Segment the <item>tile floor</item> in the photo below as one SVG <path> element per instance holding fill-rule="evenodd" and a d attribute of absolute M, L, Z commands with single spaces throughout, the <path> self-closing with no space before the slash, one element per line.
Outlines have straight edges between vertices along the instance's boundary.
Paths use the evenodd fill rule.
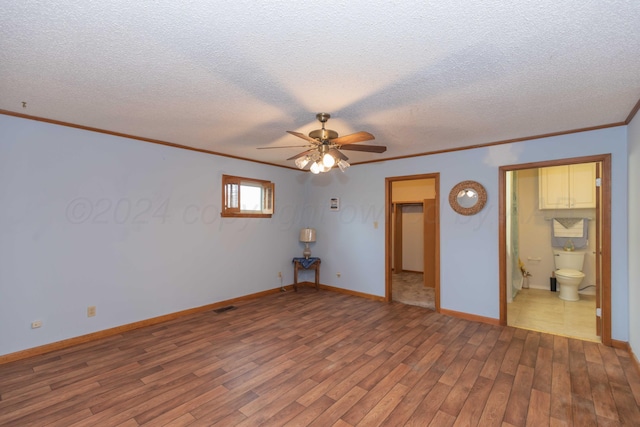
<path fill-rule="evenodd" d="M 410 272 L 392 273 L 392 300 L 406 304 L 419 306 L 435 310 L 435 289 L 424 287 L 423 277 L 423 273 Z"/>
<path fill-rule="evenodd" d="M 507 325 L 516 327 L 586 340 L 600 342 L 600 338 L 596 334 L 595 295 L 580 295 L 580 300 L 575 302 L 565 301 L 558 298 L 558 293 L 537 289 L 521 289 L 512 303 L 507 304 Z"/>

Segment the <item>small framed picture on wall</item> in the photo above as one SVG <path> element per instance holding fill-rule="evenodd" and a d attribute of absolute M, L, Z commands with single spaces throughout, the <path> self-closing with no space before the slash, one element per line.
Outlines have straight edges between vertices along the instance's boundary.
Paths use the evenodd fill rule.
<path fill-rule="evenodd" d="M 338 211 L 339 209 L 340 203 L 340 199 L 338 198 L 331 198 L 330 201 L 330 210 L 333 211 Z"/>

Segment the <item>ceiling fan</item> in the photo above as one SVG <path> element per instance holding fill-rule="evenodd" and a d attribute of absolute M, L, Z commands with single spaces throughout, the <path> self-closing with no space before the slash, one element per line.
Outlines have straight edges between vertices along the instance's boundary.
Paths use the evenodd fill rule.
<path fill-rule="evenodd" d="M 311 162 L 310 171 L 315 174 L 322 172 L 328 172 L 335 164 L 343 171 L 351 165 L 347 162 L 348 157 L 338 150 L 348 150 L 379 153 L 386 152 L 385 146 L 354 144 L 375 139 L 373 135 L 367 132 L 362 131 L 340 137 L 336 131 L 325 128 L 325 124 L 331 116 L 327 113 L 319 113 L 315 116 L 322 124 L 321 129 L 314 130 L 307 135 L 298 132 L 290 131 L 286 132 L 303 139 L 311 144 L 305 145 L 281 147 L 263 147 L 261 148 L 269 148 L 309 147 L 309 149 L 287 159 L 288 160 L 294 160 L 297 167 L 303 169 Z"/>

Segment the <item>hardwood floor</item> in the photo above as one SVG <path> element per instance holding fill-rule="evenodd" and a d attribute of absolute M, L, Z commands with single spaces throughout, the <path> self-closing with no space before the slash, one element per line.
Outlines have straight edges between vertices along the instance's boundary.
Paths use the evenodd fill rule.
<path fill-rule="evenodd" d="M 531 426 L 558 425 L 640 425 L 640 377 L 627 353 L 600 344 L 526 330 L 482 324 L 437 314 L 424 308 L 393 303 L 389 304 L 332 292 L 304 288 L 297 292 L 277 294 L 237 304 L 237 309 L 219 313 L 208 311 L 86 344 L 0 366 L 0 425 L 5 426 L 232 426 L 377 426 L 428 426 L 474 425 Z"/>

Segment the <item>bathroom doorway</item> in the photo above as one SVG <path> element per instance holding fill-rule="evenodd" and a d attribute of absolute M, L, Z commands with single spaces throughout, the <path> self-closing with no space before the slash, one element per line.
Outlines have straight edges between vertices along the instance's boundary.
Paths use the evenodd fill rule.
<path fill-rule="evenodd" d="M 500 317 L 501 324 L 611 344 L 610 279 L 610 174 L 610 154 L 500 167 Z M 558 238 L 552 241 L 554 220 L 567 218 L 584 220 L 584 239 L 575 250 L 584 254 L 584 278 L 579 287 L 581 291 L 579 301 L 568 301 L 558 298 L 559 292 L 552 292 L 553 285 L 559 286 L 552 278 L 555 268 L 554 248 L 558 252 Z M 561 180 L 549 185 L 546 180 L 549 173 L 558 173 Z M 574 197 L 556 192 L 564 183 Z"/>
<path fill-rule="evenodd" d="M 411 305 L 417 305 L 439 311 L 439 204 L 438 200 L 439 182 L 439 174 L 426 174 L 387 178 L 385 179 L 386 212 L 386 242 L 385 246 L 386 256 L 386 284 L 385 301 L 396 301 Z"/>

